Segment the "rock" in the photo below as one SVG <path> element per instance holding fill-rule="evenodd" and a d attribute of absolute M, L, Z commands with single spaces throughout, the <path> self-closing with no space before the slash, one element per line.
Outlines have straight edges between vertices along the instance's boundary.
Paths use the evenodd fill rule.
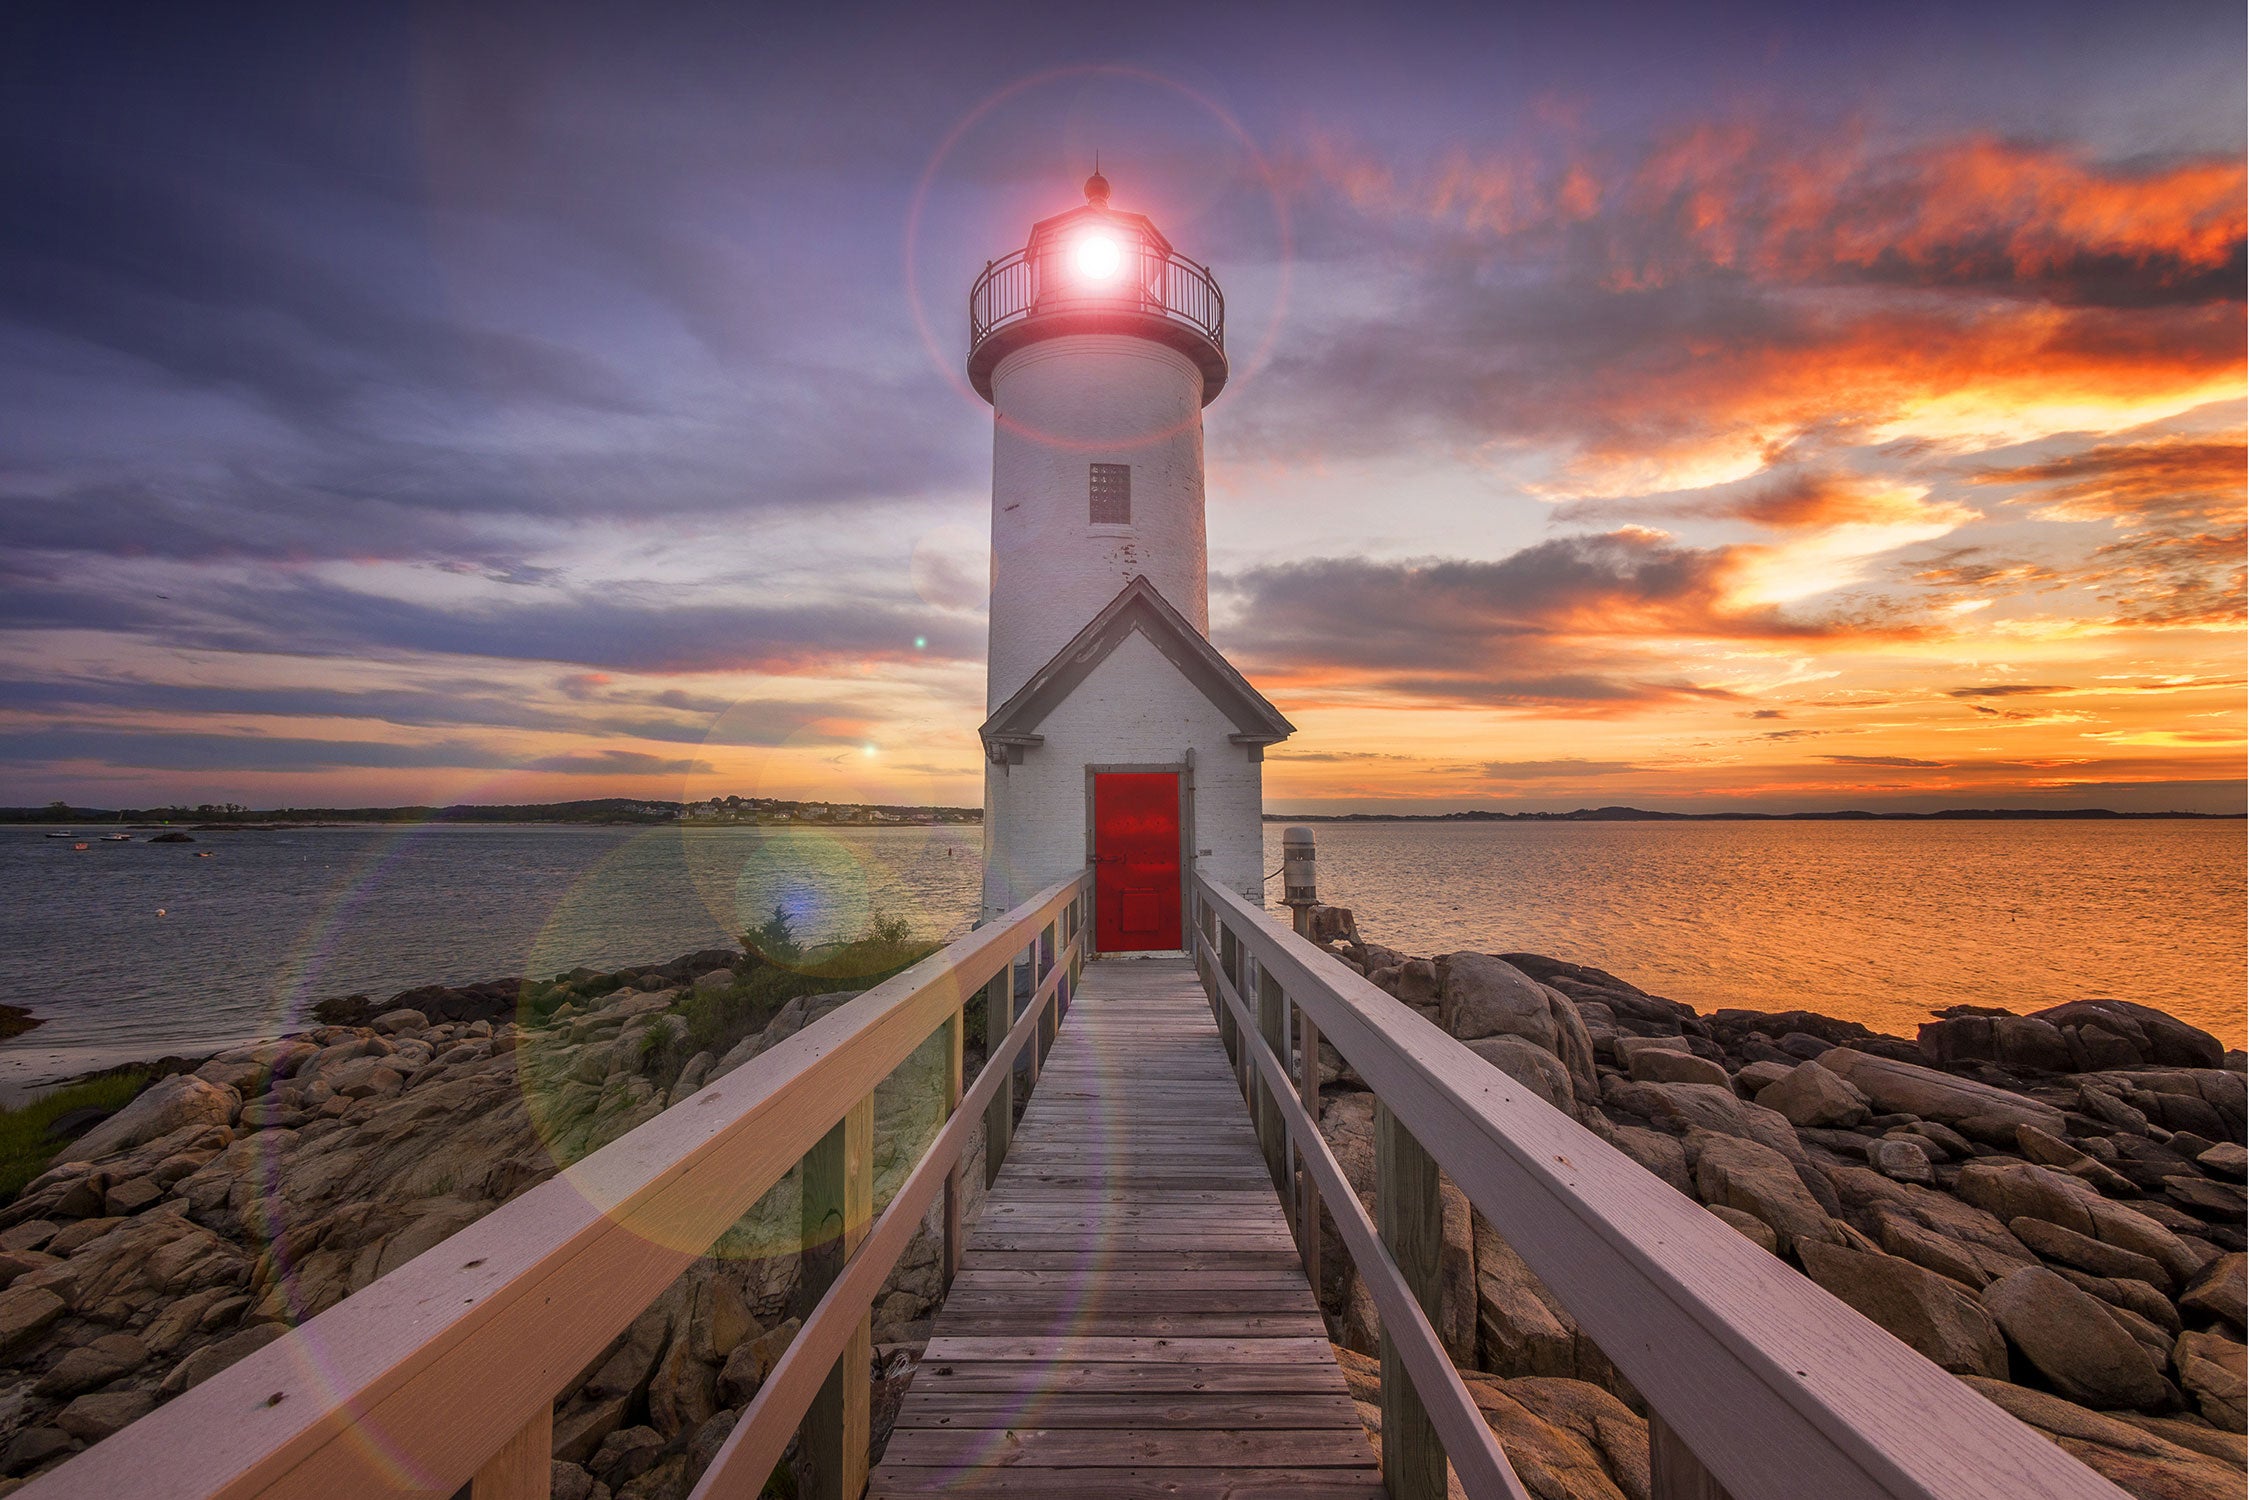
<path fill-rule="evenodd" d="M 762 1384 L 801 1325 L 801 1320 L 793 1318 L 767 1332 L 738 1344 L 728 1357 L 718 1379 L 719 1398 L 729 1407 L 745 1406 Z"/>
<path fill-rule="evenodd" d="M 18 1434 L 11 1443 L 0 1466 L 19 1474 L 27 1472 L 60 1455 L 74 1450 L 78 1445 L 77 1441 L 59 1427 L 52 1425 L 40 1425 L 27 1428 Z"/>
<path fill-rule="evenodd" d="M 428 1030 L 430 1023 L 428 1017 L 421 1011 L 409 1008 L 399 1008 L 375 1017 L 370 1024 L 377 1034 L 388 1036 L 404 1032 L 422 1032 Z"/>
<path fill-rule="evenodd" d="M 1779 1254 L 1779 1242 L 1775 1231 L 1762 1220 L 1751 1214 L 1723 1204 L 1707 1204 L 1706 1210 L 1768 1252 Z"/>
<path fill-rule="evenodd" d="M 2008 1371 L 2007 1348 L 1999 1327 L 1974 1294 L 1960 1284 L 1894 1255 L 1862 1252 L 1815 1241 L 1801 1244 L 1798 1254 L 1807 1274 L 1819 1285 L 1937 1365 L 1953 1373 L 2005 1378 Z"/>
<path fill-rule="evenodd" d="M 2020 1241 L 2045 1259 L 2074 1267 L 2098 1277 L 2137 1279 L 2167 1294 L 2177 1285 L 2171 1275 L 2154 1259 L 2040 1219 L 2018 1216 L 2008 1226 Z"/>
<path fill-rule="evenodd" d="M 1661 1178 L 1684 1194 L 1694 1195 L 1693 1183 L 1687 1169 L 1685 1152 L 1678 1137 L 1642 1127 L 1620 1125 L 1612 1127 L 1613 1143 L 1647 1170 Z"/>
<path fill-rule="evenodd" d="M 1627 1068 L 1634 1080 L 1646 1082 L 1707 1084 L 1725 1087 L 1729 1081 L 1726 1070 L 1717 1064 L 1687 1052 L 1656 1048 L 1642 1048 L 1631 1052 Z"/>
<path fill-rule="evenodd" d="M 2220 1257 L 2205 1268 L 2178 1300 L 2181 1311 L 2224 1320 L 2240 1331 L 2250 1324 L 2246 1319 L 2246 1264 L 2250 1259 L 2244 1252 L 2231 1252 Z"/>
<path fill-rule="evenodd" d="M 13 1353 L 47 1328 L 68 1309 L 64 1299 L 41 1287 L 14 1286 L 0 1293 L 0 1354 Z"/>
<path fill-rule="evenodd" d="M 1513 965 L 1487 954 L 1460 951 L 1438 960 L 1442 977 L 1440 1025 L 1463 1042 L 1496 1035 L 1515 1035 L 1557 1055 L 1590 1097 L 1597 1085 L 1591 1039 L 1575 1006 L 1562 994 L 1528 977 Z"/>
<path fill-rule="evenodd" d="M 1464 1044 L 1470 1051 L 1523 1085 L 1547 1104 L 1567 1112 L 1573 1105 L 1573 1086 L 1568 1070 L 1556 1055 L 1518 1036 L 1502 1035 L 1469 1041 Z"/>
<path fill-rule="evenodd" d="M 1526 1377 L 1501 1381 L 1470 1374 L 1464 1383 L 1530 1495 L 1555 1500 L 1623 1500 L 1650 1495 L 1646 1423 L 1615 1396 L 1587 1382 L 1549 1377 Z"/>
<path fill-rule="evenodd" d="M 2177 1281 L 2187 1280 L 2200 1268 L 2201 1260 L 2169 1230 L 2130 1208 L 2107 1200 L 2073 1177 L 2028 1163 L 2003 1163 L 1979 1160 L 1962 1166 L 1954 1189 L 1961 1198 L 2008 1221 L 2020 1216 L 2037 1218 L 2155 1259 Z"/>
<path fill-rule="evenodd" d="M 0 1252 L 36 1251 L 42 1249 L 61 1227 L 52 1221 L 35 1219 L 16 1224 L 0 1233 Z"/>
<path fill-rule="evenodd" d="M 2232 1142 L 2215 1145 L 2195 1158 L 2198 1165 L 2215 1177 L 2238 1183 L 2250 1176 L 2250 1149 Z"/>
<path fill-rule="evenodd" d="M 2140 1500 L 2241 1500 L 2243 1484 L 2240 1471 L 2231 1464 L 2170 1442 L 2114 1415 L 2091 1411 L 2053 1395 L 2022 1386 L 1978 1377 L 1962 1377 L 1965 1383 L 2014 1417 L 2050 1437 L 2058 1446 Z"/>
<path fill-rule="evenodd" d="M 2241 1431 L 2247 1422 L 2245 1345 L 2212 1333 L 2190 1331 L 2181 1334 L 2174 1348 L 2174 1364 L 2179 1372 L 2181 1384 L 2205 1419 L 2227 1431 Z"/>
<path fill-rule="evenodd" d="M 1474 1367 L 1501 1375 L 1568 1375 L 1576 1372 L 1579 1332 L 1575 1323 L 1512 1248 L 1478 1215 L 1472 1221 L 1477 1283 L 1477 1343 Z"/>
<path fill-rule="evenodd" d="M 152 1084 L 123 1108 L 57 1153 L 56 1163 L 90 1161 L 166 1136 L 189 1125 L 228 1125 L 242 1106 L 238 1091 L 181 1073 Z"/>
<path fill-rule="evenodd" d="M 2094 1034 L 2126 1043 L 2134 1061 L 2165 1066 L 2213 1070 L 2221 1068 L 2225 1051 L 2216 1038 L 2156 1008 L 2114 999 L 2099 999 L 2066 1003 L 2033 1013 L 2033 1017 L 2078 1036 L 2073 1052 L 2094 1048 Z M 2074 1065 L 2078 1070 L 2110 1064 L 2090 1062 Z"/>
<path fill-rule="evenodd" d="M 1887 1112 L 1900 1112 L 1961 1127 L 1963 1122 L 1978 1119 L 2004 1120 L 2011 1131 L 2016 1125 L 2029 1124 L 2058 1135 L 2065 1129 L 2063 1111 L 2011 1092 L 1939 1072 L 1923 1066 L 1839 1046 L 1822 1053 L 1816 1062 L 1854 1084 L 1875 1107 Z"/>
<path fill-rule="evenodd" d="M 33 1387 L 41 1395 L 70 1396 L 108 1384 L 134 1371 L 147 1360 L 149 1351 L 141 1339 L 129 1333 L 111 1333 L 66 1351 L 61 1359 Z"/>
<path fill-rule="evenodd" d="M 647 1394 L 651 1425 L 668 1439 L 691 1431 L 718 1411 L 714 1367 L 696 1357 L 688 1331 L 684 1327 L 672 1342 L 652 1373 Z"/>
<path fill-rule="evenodd" d="M 99 1442 L 153 1410 L 157 1403 L 154 1393 L 140 1390 L 123 1390 L 80 1395 L 70 1402 L 54 1419 L 57 1426 L 74 1438 L 89 1444 Z"/>
<path fill-rule="evenodd" d="M 1759 1106 L 1779 1112 L 1796 1127 L 1848 1128 L 1866 1119 L 1870 1111 L 1868 1096 L 1834 1070 L 1822 1066 L 1816 1061 L 1807 1061 L 1792 1070 L 1785 1078 L 1760 1090 L 1756 1097 Z"/>
<path fill-rule="evenodd" d="M 2166 1196 L 2203 1216 L 2219 1221 L 2239 1224 L 2250 1206 L 2241 1187 L 2200 1177 L 2173 1176 L 2162 1179 Z"/>
<path fill-rule="evenodd" d="M 1746 1065 L 1733 1076 L 1738 1089 L 1749 1097 L 1755 1098 L 1760 1090 L 1788 1076 L 1794 1069 L 1794 1064 L 1776 1061 L 1755 1061 Z"/>
<path fill-rule="evenodd" d="M 1928 1186 L 1935 1182 L 1935 1173 L 1928 1153 L 1919 1141 L 1905 1138 L 1886 1137 L 1870 1143 L 1868 1152 L 1869 1164 L 1886 1177 L 1896 1180 Z"/>
<path fill-rule="evenodd" d="M 1639 1115 L 1683 1135 L 1697 1128 L 1757 1141 L 1795 1161 L 1804 1159 L 1804 1149 L 1786 1118 L 1756 1103 L 1741 1100 L 1728 1088 L 1702 1084 L 1678 1084 L 1630 1081 L 1611 1075 L 1602 1081 L 1603 1102 L 1629 1113 Z"/>
<path fill-rule="evenodd" d="M 186 1357 L 168 1373 L 161 1385 L 163 1396 L 175 1396 L 191 1388 L 279 1338 L 287 1331 L 283 1325 L 270 1323 L 252 1326 L 216 1344 L 204 1346 Z"/>
<path fill-rule="evenodd" d="M 2150 1123 L 2146 1114 L 2126 1103 L 2116 1094 L 2082 1081 L 2077 1092 L 2080 1110 L 2115 1130 L 2136 1133 L 2145 1131 Z"/>
<path fill-rule="evenodd" d="M 606 1437 L 587 1466 L 595 1475 L 614 1489 L 648 1471 L 656 1465 L 665 1440 L 661 1434 L 648 1426 L 622 1428 Z"/>
<path fill-rule="evenodd" d="M 2051 1271 L 2032 1266 L 1986 1285 L 1981 1294 L 1983 1304 L 2016 1350 L 2065 1397 L 2092 1406 L 2154 1410 L 2163 1408 L 2173 1395 L 2156 1366 L 2138 1342 L 2111 1317 L 2105 1305 Z"/>
<path fill-rule="evenodd" d="M 553 1461 L 576 1466 L 590 1459 L 603 1441 L 620 1426 L 631 1404 L 630 1398 L 624 1395 L 590 1396 L 582 1392 L 569 1400 L 555 1416 L 551 1450 Z M 601 1493 L 607 1494 L 607 1485 L 597 1486 Z"/>
<path fill-rule="evenodd" d="M 610 1494 L 609 1488 L 595 1480 L 591 1474 L 577 1463 L 554 1460 L 550 1464 L 549 1491 L 550 1500 L 609 1500 Z"/>
<path fill-rule="evenodd" d="M 1812 1196 L 1788 1159 L 1755 1141 L 1698 1129 L 1689 1132 L 1687 1147 L 1699 1194 L 1705 1202 L 1737 1209 L 1761 1220 L 1774 1231 L 1780 1251 L 1790 1252 L 1802 1241 L 1836 1241 L 1841 1237 L 1819 1203 Z"/>

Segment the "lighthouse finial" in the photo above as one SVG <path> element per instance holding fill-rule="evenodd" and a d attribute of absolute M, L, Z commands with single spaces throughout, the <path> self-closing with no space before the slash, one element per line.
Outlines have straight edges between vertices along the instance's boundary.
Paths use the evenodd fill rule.
<path fill-rule="evenodd" d="M 1089 203 L 1096 207 L 1107 208 L 1110 195 L 1110 183 L 1100 172 L 1098 149 L 1095 154 L 1095 163 L 1093 175 L 1088 178 L 1084 186 L 1084 193 Z"/>

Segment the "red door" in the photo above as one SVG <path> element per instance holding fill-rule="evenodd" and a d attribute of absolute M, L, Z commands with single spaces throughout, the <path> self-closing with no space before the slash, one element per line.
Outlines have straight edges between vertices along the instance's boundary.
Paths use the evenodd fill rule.
<path fill-rule="evenodd" d="M 1179 776 L 1175 773 L 1096 773 L 1095 782 L 1096 947 L 1101 951 L 1176 950 L 1182 947 Z"/>

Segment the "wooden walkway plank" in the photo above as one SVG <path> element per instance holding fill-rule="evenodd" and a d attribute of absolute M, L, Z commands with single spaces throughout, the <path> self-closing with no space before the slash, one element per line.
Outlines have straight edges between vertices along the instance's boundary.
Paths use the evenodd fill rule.
<path fill-rule="evenodd" d="M 1212 1018 L 1190 963 L 1184 958 L 1090 964 L 980 1215 L 869 1490 L 871 1500 L 921 1494 L 1218 1497 L 1378 1500 L 1382 1488 Z"/>

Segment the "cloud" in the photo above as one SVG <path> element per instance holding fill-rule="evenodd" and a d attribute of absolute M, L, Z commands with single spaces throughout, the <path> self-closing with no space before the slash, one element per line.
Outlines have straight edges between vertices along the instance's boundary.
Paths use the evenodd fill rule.
<path fill-rule="evenodd" d="M 1838 765 L 1928 769 L 1945 769 L 1950 763 L 1903 756 L 1870 756 L 1830 755 L 1820 758 L 1825 762 Z"/>
<path fill-rule="evenodd" d="M 1505 761 L 1485 762 L 1480 770 L 1487 779 L 1506 782 L 1564 780 L 1582 777 L 1600 777 L 1647 771 L 1653 768 L 1630 762 L 1604 761 L 1564 758 L 1551 760 Z"/>
<path fill-rule="evenodd" d="M 711 774 L 715 769 L 710 762 L 698 759 L 669 759 L 647 753 L 618 750 L 592 751 L 544 757 L 527 763 L 524 769 L 584 775 L 668 775 Z"/>
<path fill-rule="evenodd" d="M 1959 699 L 2000 698 L 2031 695 L 2042 695 L 2071 691 L 2067 687 L 2055 685 L 2015 684 L 1986 684 L 1949 690 L 1948 696 Z"/>

